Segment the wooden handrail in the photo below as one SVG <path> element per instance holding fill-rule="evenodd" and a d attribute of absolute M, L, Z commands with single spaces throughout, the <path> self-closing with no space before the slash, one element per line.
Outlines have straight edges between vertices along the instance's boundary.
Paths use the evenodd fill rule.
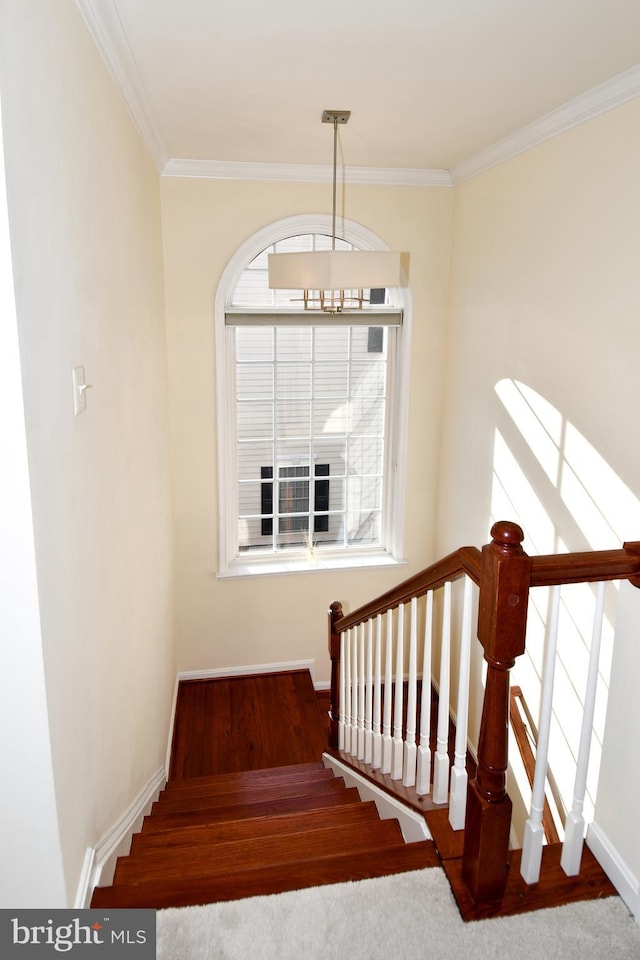
<path fill-rule="evenodd" d="M 579 552 L 563 554 L 543 555 L 531 557 L 532 567 L 530 587 L 586 582 L 594 582 L 619 579 L 629 579 L 635 586 L 640 586 L 640 542 L 624 543 L 623 549 L 602 551 Z"/>
<path fill-rule="evenodd" d="M 366 604 L 349 614 L 342 617 L 335 625 L 336 632 L 340 633 L 409 601 L 414 597 L 421 596 L 429 590 L 442 586 L 446 581 L 458 579 L 466 574 L 479 585 L 481 566 L 481 551 L 474 547 L 462 547 L 409 578 L 376 599 Z"/>

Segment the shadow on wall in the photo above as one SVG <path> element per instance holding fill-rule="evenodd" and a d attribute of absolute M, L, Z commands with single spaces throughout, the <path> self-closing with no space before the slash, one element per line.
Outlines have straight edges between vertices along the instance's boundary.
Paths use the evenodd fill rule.
<path fill-rule="evenodd" d="M 519 381 L 505 378 L 494 387 L 499 400 L 494 449 L 491 520 L 515 519 L 525 531 L 524 547 L 530 555 L 619 548 L 625 540 L 640 539 L 640 501 L 574 425 L 538 393 Z M 596 601 L 595 585 L 578 584 L 562 587 L 549 759 L 549 768 L 560 819 L 564 822 L 564 812 L 571 808 Z M 587 822 L 592 819 L 597 787 L 606 713 L 619 584 L 614 582 L 606 587 L 596 704 L 584 814 Z M 549 617 L 550 591 L 546 587 L 531 590 L 526 652 L 512 672 L 512 683 L 520 686 L 533 717 L 539 716 L 542 667 Z M 525 777 L 516 775 L 526 806 L 530 804 L 531 792 Z"/>

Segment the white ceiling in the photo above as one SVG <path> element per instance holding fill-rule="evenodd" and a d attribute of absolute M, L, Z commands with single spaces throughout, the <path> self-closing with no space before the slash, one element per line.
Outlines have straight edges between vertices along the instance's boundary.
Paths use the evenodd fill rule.
<path fill-rule="evenodd" d="M 578 97 L 572 114 L 579 119 L 584 94 L 601 85 L 600 100 L 605 103 L 612 89 L 621 101 L 640 94 L 640 0 L 356 0 L 158 0 L 77 0 L 161 169 L 171 159 L 257 164 L 330 164 L 332 153 L 332 129 L 320 121 L 323 109 L 350 109 L 353 115 L 341 134 L 345 161 L 349 166 L 423 170 L 454 170 L 466 161 Z"/>

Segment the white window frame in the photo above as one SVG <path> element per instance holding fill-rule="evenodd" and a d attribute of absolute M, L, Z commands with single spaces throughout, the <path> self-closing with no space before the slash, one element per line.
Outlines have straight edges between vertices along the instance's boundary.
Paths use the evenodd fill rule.
<path fill-rule="evenodd" d="M 275 242 L 296 235 L 331 233 L 332 223 L 330 215 L 316 214 L 289 217 L 275 222 L 256 232 L 238 248 L 224 270 L 218 284 L 214 307 L 217 422 L 218 498 L 218 578 L 224 578 L 260 574 L 288 573 L 315 570 L 394 565 L 403 562 L 409 392 L 413 314 L 413 299 L 408 284 L 397 288 L 397 306 L 404 313 L 398 349 L 389 352 L 387 426 L 393 454 L 385 462 L 384 547 L 341 548 L 311 557 L 303 553 L 262 556 L 237 556 L 237 508 L 235 439 L 233 425 L 235 421 L 234 371 L 231 363 L 228 337 L 234 336 L 225 323 L 225 314 L 236 286 L 244 269 L 261 252 Z M 343 220 L 341 236 L 361 250 L 389 250 L 388 246 L 369 229 L 352 221 Z M 349 325 L 348 315 L 343 314 L 337 322 Z"/>

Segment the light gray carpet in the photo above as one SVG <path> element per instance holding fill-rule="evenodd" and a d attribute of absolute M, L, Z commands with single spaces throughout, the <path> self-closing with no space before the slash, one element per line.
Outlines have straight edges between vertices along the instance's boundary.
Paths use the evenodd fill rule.
<path fill-rule="evenodd" d="M 433 868 L 394 876 L 204 906 L 162 910 L 157 913 L 157 957 L 161 960 L 326 960 L 388 960 L 426 958 L 433 960 L 496 960 L 500 958 L 530 960 L 640 960 L 640 929 L 621 900 L 615 897 L 494 920 L 463 923 L 443 871 Z"/>

